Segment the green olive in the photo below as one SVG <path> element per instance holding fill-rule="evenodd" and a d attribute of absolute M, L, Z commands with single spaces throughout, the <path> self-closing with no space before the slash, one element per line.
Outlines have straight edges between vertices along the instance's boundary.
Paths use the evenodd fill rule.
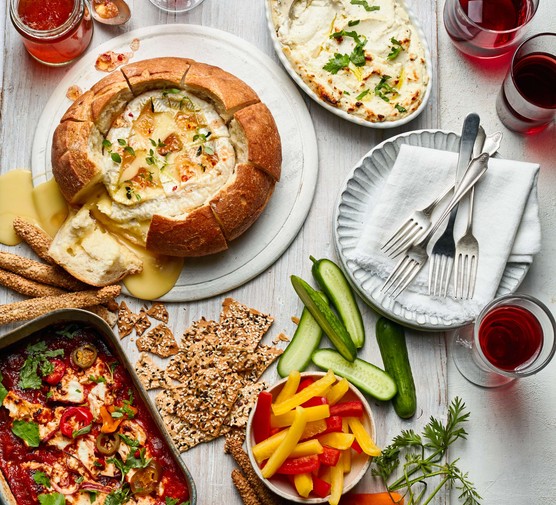
<path fill-rule="evenodd" d="M 120 438 L 117 434 L 109 433 L 100 433 L 96 440 L 96 447 L 99 452 L 104 455 L 110 456 L 116 453 L 120 445 Z"/>
<path fill-rule="evenodd" d="M 86 343 L 76 348 L 71 354 L 71 359 L 74 364 L 79 367 L 85 369 L 91 367 L 97 358 L 98 352 L 97 348 L 93 344 Z"/>
<path fill-rule="evenodd" d="M 132 493 L 136 495 L 147 495 L 154 491 L 160 481 L 162 474 L 162 468 L 159 463 L 153 460 L 144 468 L 138 470 L 131 478 L 130 485 Z"/>

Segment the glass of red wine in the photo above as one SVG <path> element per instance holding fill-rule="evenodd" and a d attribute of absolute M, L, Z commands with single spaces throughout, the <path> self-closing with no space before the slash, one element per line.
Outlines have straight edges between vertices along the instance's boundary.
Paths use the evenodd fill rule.
<path fill-rule="evenodd" d="M 523 28 L 533 17 L 538 7 L 539 0 L 446 0 L 443 12 L 444 24 L 448 34 L 456 47 L 465 54 L 479 58 L 492 58 L 501 56 L 515 49 L 524 36 Z"/>
<path fill-rule="evenodd" d="M 451 343 L 450 352 L 459 371 L 470 382 L 483 387 L 498 387 L 518 378 L 529 376 L 540 371 L 550 362 L 556 350 L 555 337 L 556 323 L 552 314 L 542 302 L 528 295 L 512 294 L 495 299 L 482 310 L 474 324 L 456 331 Z"/>
<path fill-rule="evenodd" d="M 523 133 L 535 133 L 544 129 L 550 124 L 556 115 L 556 33 L 541 33 L 528 39 L 521 44 L 514 54 L 510 68 L 503 83 L 496 102 L 496 109 L 500 119 L 505 126 L 512 130 Z"/>

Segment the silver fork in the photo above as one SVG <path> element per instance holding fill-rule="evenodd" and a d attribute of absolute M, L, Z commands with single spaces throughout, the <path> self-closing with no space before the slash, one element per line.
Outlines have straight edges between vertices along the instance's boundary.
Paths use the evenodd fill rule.
<path fill-rule="evenodd" d="M 395 298 L 405 289 L 423 267 L 428 258 L 426 248 L 429 241 L 444 220 L 463 197 L 485 172 L 488 167 L 489 154 L 483 153 L 469 164 L 468 168 L 455 191 L 448 205 L 436 222 L 422 238 L 415 244 L 410 247 L 403 258 L 399 261 L 390 275 L 385 282 L 381 289 L 386 294 Z"/>
<path fill-rule="evenodd" d="M 465 233 L 457 242 L 455 252 L 454 274 L 455 294 L 456 298 L 463 298 L 468 299 L 473 298 L 477 273 L 477 268 L 479 256 L 479 244 L 472 231 L 473 217 L 474 193 L 474 187 L 468 192 L 468 208 L 467 225 Z M 482 152 L 487 152 L 492 155 L 497 151 L 500 145 L 503 133 L 497 132 L 487 138 L 484 131 L 481 126 L 478 135 L 476 143 L 475 141 L 473 156 L 476 157 Z"/>
<path fill-rule="evenodd" d="M 455 241 L 453 235 L 453 230 L 457 212 L 455 208 L 450 215 L 448 223 L 442 235 L 438 238 L 433 247 L 430 258 L 429 273 L 429 295 L 439 295 L 446 296 L 455 256 Z M 459 153 L 456 171 L 456 183 L 460 180 L 472 157 L 473 149 L 479 128 L 480 119 L 477 114 L 472 113 L 466 116 L 463 126 L 460 142 Z"/>

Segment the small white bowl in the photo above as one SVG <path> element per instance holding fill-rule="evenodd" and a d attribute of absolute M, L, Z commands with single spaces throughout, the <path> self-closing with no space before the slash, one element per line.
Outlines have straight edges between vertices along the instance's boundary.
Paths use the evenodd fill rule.
<path fill-rule="evenodd" d="M 255 408 L 253 408 L 249 416 L 246 429 L 246 438 L 247 452 L 251 463 L 257 475 L 271 491 L 288 500 L 299 503 L 309 504 L 328 503 L 328 497 L 322 498 L 314 496 L 307 498 L 301 497 L 286 476 L 276 475 L 269 479 L 263 478 L 258 464 L 253 455 L 252 448 L 255 444 L 252 426 Z M 369 468 L 372 458 L 364 453 L 358 454 L 352 450 L 351 471 L 344 475 L 344 485 L 343 494 L 349 491 L 358 484 Z M 369 404 L 361 392 L 352 384 L 341 401 L 361 401 L 364 407 L 365 413 L 361 421 L 363 425 L 374 441 L 375 437 L 375 424 Z M 283 379 L 267 390 L 275 399 L 288 379 Z M 318 380 L 326 374 L 322 372 L 306 372 L 301 374 L 301 380 L 312 377 Z"/>

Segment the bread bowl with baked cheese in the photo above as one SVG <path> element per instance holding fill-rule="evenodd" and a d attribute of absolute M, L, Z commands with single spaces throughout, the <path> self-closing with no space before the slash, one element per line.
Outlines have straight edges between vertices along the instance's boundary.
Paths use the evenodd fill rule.
<path fill-rule="evenodd" d="M 155 254 L 186 257 L 204 256 L 222 251 L 254 223 L 266 206 L 280 177 L 282 157 L 280 137 L 272 114 L 253 89 L 240 79 L 220 68 L 185 58 L 156 58 L 126 65 L 101 80 L 77 99 L 68 109 L 54 133 L 52 149 L 52 166 L 53 174 L 66 200 L 76 209 L 87 206 L 92 218 L 124 244 L 127 240 Z"/>

